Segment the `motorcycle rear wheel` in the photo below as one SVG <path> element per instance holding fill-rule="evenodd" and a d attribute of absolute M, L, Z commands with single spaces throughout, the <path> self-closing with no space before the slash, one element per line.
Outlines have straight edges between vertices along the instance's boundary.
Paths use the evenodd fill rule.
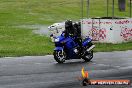
<path fill-rule="evenodd" d="M 54 51 L 53 56 L 54 54 L 54 59 L 59 63 L 64 63 L 65 61 L 66 55 L 64 51 Z"/>
<path fill-rule="evenodd" d="M 88 62 L 92 60 L 91 59 L 93 58 L 93 50 L 89 51 L 90 52 L 86 51 L 87 52 L 83 55 L 82 59 L 86 61 L 84 62 Z"/>

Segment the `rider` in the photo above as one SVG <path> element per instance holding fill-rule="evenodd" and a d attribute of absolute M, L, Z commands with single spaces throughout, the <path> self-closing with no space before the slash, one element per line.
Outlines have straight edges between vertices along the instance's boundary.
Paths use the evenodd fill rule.
<path fill-rule="evenodd" d="M 71 20 L 67 20 L 65 23 L 65 27 L 64 34 L 65 32 L 65 37 L 72 36 L 75 34 L 74 27 L 73 29 L 73 24 Z"/>
<path fill-rule="evenodd" d="M 65 32 L 65 37 L 69 36 L 74 37 L 72 36 L 81 37 L 81 33 L 80 22 L 75 22 L 74 24 L 71 20 L 67 20 L 65 23 L 65 29 L 64 34 Z"/>
<path fill-rule="evenodd" d="M 65 32 L 65 37 L 71 36 L 72 38 L 73 36 L 77 38 L 74 39 L 76 40 L 74 41 L 78 43 L 80 48 L 79 51 L 83 50 L 82 49 L 82 45 L 81 32 L 81 26 L 80 22 L 75 22 L 74 24 L 71 20 L 67 20 L 65 23 L 65 29 L 64 34 Z"/>
<path fill-rule="evenodd" d="M 76 32 L 76 34 L 77 38 L 81 38 L 81 27 L 80 22 L 75 22 L 73 25 L 73 27 Z"/>
<path fill-rule="evenodd" d="M 81 23 L 79 22 L 75 22 L 73 25 L 75 31 L 76 29 L 76 34 L 77 32 L 75 42 L 77 42 L 79 45 L 79 51 L 81 54 L 83 47 L 82 49 L 82 44 L 81 31 Z"/>

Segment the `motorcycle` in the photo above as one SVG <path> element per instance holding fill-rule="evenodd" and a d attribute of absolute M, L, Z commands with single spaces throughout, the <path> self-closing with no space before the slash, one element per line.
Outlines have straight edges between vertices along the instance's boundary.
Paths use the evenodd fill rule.
<path fill-rule="evenodd" d="M 64 60 L 77 59 L 82 59 L 86 61 L 87 62 L 89 62 L 93 57 L 93 49 L 95 46 L 96 45 L 92 44 L 92 39 L 88 37 L 83 40 L 81 45 L 83 46 L 78 46 L 80 45 L 76 42 L 75 41 L 76 37 L 70 37 L 72 36 L 65 37 L 65 33 L 62 33 L 60 36 L 56 37 L 54 41 L 55 43 L 55 47 L 53 55 L 54 55 L 54 59 L 59 63 L 63 63 L 66 61 Z"/>

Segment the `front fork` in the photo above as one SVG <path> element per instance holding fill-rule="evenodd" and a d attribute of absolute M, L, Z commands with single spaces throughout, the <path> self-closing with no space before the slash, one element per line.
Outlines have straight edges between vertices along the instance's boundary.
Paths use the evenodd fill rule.
<path fill-rule="evenodd" d="M 61 53 L 61 55 L 64 55 L 64 50 L 62 48 Z"/>

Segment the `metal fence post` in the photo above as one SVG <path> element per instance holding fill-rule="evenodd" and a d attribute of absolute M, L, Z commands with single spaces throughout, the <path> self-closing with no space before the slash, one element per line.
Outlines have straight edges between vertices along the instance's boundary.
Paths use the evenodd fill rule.
<path fill-rule="evenodd" d="M 81 0 L 81 17 L 83 20 L 83 14 L 84 16 L 83 11 L 83 3 L 84 5 L 83 0 Z"/>
<path fill-rule="evenodd" d="M 84 1 L 85 0 L 81 0 L 81 37 L 83 37 L 83 16 L 84 16 L 83 11 L 84 7 L 83 9 L 84 5 L 83 7 Z"/>
<path fill-rule="evenodd" d="M 114 17 L 114 0 L 113 0 L 112 11 L 112 20 Z"/>
<path fill-rule="evenodd" d="M 109 0 L 107 0 L 107 18 L 109 13 L 109 7 L 108 9 L 109 4 Z"/>
<path fill-rule="evenodd" d="M 89 7 L 90 3 L 89 1 L 91 0 L 87 0 L 87 19 L 89 16 L 89 9 L 90 11 Z"/>
<path fill-rule="evenodd" d="M 131 7 L 132 9 L 131 5 L 132 1 L 130 0 L 130 19 L 131 17 Z"/>

